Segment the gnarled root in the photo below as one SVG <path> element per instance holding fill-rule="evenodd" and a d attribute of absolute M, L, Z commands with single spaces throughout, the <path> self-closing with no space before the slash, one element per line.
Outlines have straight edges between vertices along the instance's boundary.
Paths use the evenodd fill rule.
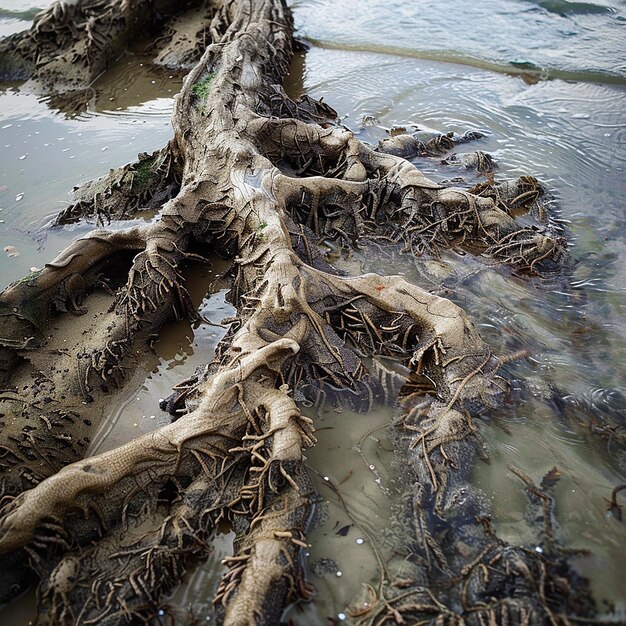
<path fill-rule="evenodd" d="M 306 548 L 305 535 L 312 508 L 313 489 L 302 463 L 278 463 L 274 468 L 276 474 L 262 508 L 253 516 L 246 534 L 238 539 L 234 556 L 226 561 L 230 568 L 217 591 L 215 602 L 222 607 L 224 625 L 243 626 L 251 623 L 276 624 L 286 604 L 302 599 L 309 599 L 313 591 L 304 579 L 301 549 Z"/>
<path fill-rule="evenodd" d="M 98 231 L 78 241 L 39 274 L 1 296 L 11 309 L 3 313 L 3 345 L 15 353 L 40 345 L 52 302 L 69 279 L 80 286 L 115 252 L 133 251 L 124 283 L 107 313 L 111 325 L 105 342 L 85 349 L 79 380 L 86 403 L 100 390 L 121 384 L 124 365 L 134 343 L 157 331 L 165 319 L 195 316 L 181 273 L 181 265 L 209 247 L 233 259 L 231 300 L 238 312 L 216 357 L 172 402 L 177 421 L 105 453 L 70 464 L 0 504 L 0 553 L 11 554 L 26 548 L 42 578 L 41 623 L 116 623 L 152 619 L 163 595 L 173 589 L 196 560 L 206 558 L 216 524 L 228 522 L 236 533 L 235 551 L 216 596 L 217 612 L 225 625 L 275 624 L 287 603 L 311 595 L 301 564 L 314 494 L 303 464 L 304 451 L 315 443 L 314 422 L 303 416 L 294 400 L 316 389 L 348 390 L 356 403 L 370 405 L 375 372 L 367 369 L 365 357 L 389 356 L 429 381 L 428 395 L 409 395 L 403 425 L 410 438 L 410 456 L 421 491 L 414 498 L 424 560 L 430 564 L 420 579 L 435 583 L 431 569 L 448 574 L 468 566 L 467 555 L 449 556 L 434 535 L 436 516 L 449 520 L 453 509 L 468 517 L 474 510 L 457 496 L 474 463 L 477 431 L 469 411 L 477 404 L 494 404 L 507 387 L 498 374 L 500 364 L 460 308 L 395 276 L 344 276 L 320 256 L 319 244 L 330 239 L 352 248 L 367 240 L 401 245 L 415 255 L 451 247 L 488 255 L 520 269 L 533 270 L 560 257 L 564 244 L 547 225 L 542 231 L 517 224 L 514 209 L 531 197 L 493 188 L 470 191 L 440 187 L 399 156 L 373 150 L 336 125 L 330 108 L 307 98 L 294 103 L 279 86 L 290 62 L 293 24 L 283 0 L 210 2 L 195 31 L 211 39 L 177 98 L 173 120 L 175 137 L 148 169 L 164 176 L 141 190 L 125 179 L 140 174 L 141 163 L 120 172 L 124 183 L 104 204 L 96 198 L 80 211 L 123 216 L 168 189 L 166 201 L 154 223 L 117 233 Z M 145 12 L 171 3 L 82 0 L 68 9 L 53 8 L 23 37 L 41 50 L 40 83 L 59 90 L 58 71 L 84 42 L 70 24 L 109 24 L 108 36 L 98 41 L 100 61 L 83 60 L 82 81 L 103 65 Z M 509 564 L 504 543 L 481 565 L 518 569 L 497 588 L 503 608 L 527 585 L 521 559 Z M 414 612 L 439 611 L 437 618 L 454 620 L 459 614 L 423 592 L 411 599 Z M 176 44 L 179 29 L 191 27 L 191 12 L 170 20 L 162 45 Z M 398 595 L 380 605 L 398 621 Z M 26 296 L 37 295 L 44 304 L 26 313 Z M 81 313 L 82 301 L 66 297 L 65 310 Z M 65 9 L 73 17 L 67 29 L 60 27 Z M 428 150 L 445 149 L 442 138 Z M 187 60 L 199 56 L 195 45 Z"/>
<path fill-rule="evenodd" d="M 180 3 L 169 0 L 82 0 L 78 2 L 58 1 L 37 15 L 30 30 L 6 38 L 0 45 L 0 76 L 4 79 L 28 79 L 39 91 L 59 93 L 87 87 L 127 46 L 131 38 L 143 32 L 162 16 L 180 11 Z"/>
<path fill-rule="evenodd" d="M 88 290 L 94 287 L 105 263 L 118 253 L 143 249 L 146 244 L 149 227 L 140 226 L 121 231 L 95 230 L 85 237 L 77 240 L 43 268 L 25 278 L 10 285 L 0 294 L 0 345 L 16 350 L 33 349 L 41 346 L 44 340 L 44 329 L 57 309 L 80 313 L 79 307 Z"/>
<path fill-rule="evenodd" d="M 144 153 L 139 155 L 137 162 L 112 171 L 102 179 L 88 182 L 74 191 L 74 202 L 60 213 L 54 220 L 54 225 L 64 225 L 94 216 L 97 224 L 103 226 L 114 220 L 127 220 L 140 216 L 142 211 L 159 208 L 179 192 L 180 169 L 169 146 L 150 155 Z"/>
<path fill-rule="evenodd" d="M 122 519 L 119 527 L 94 546 L 82 549 L 71 555 L 62 557 L 52 571 L 44 571 L 40 600 L 40 622 L 54 624 L 115 624 L 129 622 L 149 621 L 157 616 L 161 605 L 161 598 L 178 586 L 186 572 L 211 553 L 211 540 L 216 528 L 216 521 L 236 491 L 238 469 L 236 461 L 210 476 L 203 474 L 186 487 L 178 484 L 176 496 L 164 518 L 160 511 L 155 512 L 161 519 L 153 530 L 142 530 L 137 527 L 137 517 L 146 503 L 146 494 L 136 489 L 124 506 Z"/>
<path fill-rule="evenodd" d="M 547 222 L 545 209 L 537 202 L 543 191 L 533 177 L 523 177 L 513 184 L 487 184 L 468 190 L 438 186 L 400 156 L 375 152 L 361 143 L 349 132 L 342 129 L 324 129 L 297 121 L 255 120 L 252 130 L 265 146 L 266 154 L 285 174 L 276 181 L 278 185 L 286 189 L 288 209 L 296 223 L 305 221 L 318 238 L 338 240 L 349 246 L 367 239 L 403 244 L 404 250 L 419 255 L 452 247 L 489 256 L 521 270 L 534 270 L 557 263 L 566 247 L 557 224 Z M 530 207 L 537 224 L 533 227 L 521 227 L 513 216 L 522 213 L 521 207 Z"/>
<path fill-rule="evenodd" d="M 439 438 L 432 419 L 414 421 L 416 407 L 424 414 L 428 405 L 428 400 L 414 407 L 409 400 L 408 411 L 396 424 L 396 447 L 403 467 L 409 467 L 415 482 L 405 495 L 394 519 L 395 557 L 388 565 L 389 579 L 355 600 L 349 609 L 357 624 L 368 625 L 417 620 L 424 624 L 465 624 L 475 626 L 504 623 L 553 626 L 570 624 L 571 617 L 585 621 L 594 615 L 594 607 L 584 580 L 577 576 L 567 561 L 567 552 L 560 547 L 554 510 L 554 498 L 550 492 L 559 477 L 556 470 L 549 471 L 539 487 L 518 470 L 510 468 L 524 482 L 529 498 L 530 520 L 537 537 L 529 547 L 511 545 L 498 538 L 492 525 L 489 502 L 485 494 L 468 482 L 469 473 L 478 451 L 476 431 L 468 427 L 467 418 L 460 415 L 448 423 L 446 437 Z M 515 588 L 515 594 L 503 594 L 501 590 Z"/>

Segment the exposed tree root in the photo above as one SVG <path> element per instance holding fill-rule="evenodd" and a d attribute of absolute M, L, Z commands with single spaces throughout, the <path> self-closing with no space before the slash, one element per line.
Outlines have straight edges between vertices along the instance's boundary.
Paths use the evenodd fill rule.
<path fill-rule="evenodd" d="M 144 153 L 139 155 L 138 162 L 112 171 L 105 178 L 85 184 L 76 190 L 74 203 L 62 211 L 54 221 L 54 225 L 63 225 L 94 216 L 98 225 L 105 226 L 113 220 L 127 220 L 139 216 L 142 211 L 158 209 L 179 192 L 180 168 L 173 161 L 169 149 L 165 148 L 150 155 Z"/>
<path fill-rule="evenodd" d="M 175 104 L 174 137 L 165 149 L 82 189 L 77 202 L 60 216 L 59 223 L 94 214 L 99 222 L 129 218 L 144 206 L 161 209 L 155 222 L 117 232 L 97 231 L 77 241 L 40 272 L 8 288 L 0 298 L 0 340 L 9 358 L 32 360 L 34 349 L 49 349 L 51 326 L 58 312 L 80 314 L 106 265 L 126 258 L 124 279 L 104 315 L 105 332 L 89 338 L 78 357 L 80 366 L 49 394 L 54 405 L 103 403 L 107 394 L 124 384 L 132 352 L 157 333 L 165 320 L 196 316 L 180 270 L 184 262 L 214 251 L 234 259 L 231 299 L 238 313 L 216 357 L 167 403 L 176 421 L 111 451 L 82 460 L 79 448 L 52 463 L 47 447 L 42 455 L 49 467 L 27 485 L 2 477 L 14 486 L 0 508 L 0 552 L 14 558 L 23 548 L 41 579 L 39 621 L 43 624 L 114 624 L 151 622 L 164 596 L 180 583 L 186 571 L 208 555 L 216 525 L 227 522 L 236 533 L 235 552 L 215 598 L 219 621 L 228 625 L 277 624 L 286 604 L 312 595 L 301 565 L 315 494 L 303 465 L 304 451 L 315 443 L 314 423 L 302 415 L 294 399 L 344 390 L 356 405 L 370 405 L 377 381 L 365 357 L 390 356 L 429 381 L 429 393 L 409 396 L 402 424 L 409 436 L 409 454 L 416 483 L 413 512 L 418 516 L 423 560 L 419 585 L 440 584 L 435 569 L 448 575 L 447 601 L 425 588 L 378 597 L 374 623 L 403 623 L 403 614 L 432 616 L 432 623 L 539 623 L 534 616 L 553 615 L 547 590 L 557 579 L 550 568 L 531 552 L 491 540 L 454 553 L 434 531 L 435 516 L 447 522 L 456 535 L 475 539 L 476 517 L 461 496 L 474 462 L 477 431 L 469 411 L 477 405 L 496 404 L 508 385 L 498 374 L 500 364 L 460 308 L 395 276 L 342 276 L 319 253 L 324 240 L 356 248 L 366 240 L 399 245 L 414 255 L 451 248 L 486 255 L 526 273 L 558 262 L 566 245 L 537 204 L 541 189 L 531 177 L 503 186 L 492 181 L 471 191 L 437 186 L 386 144 L 374 150 L 337 125 L 331 108 L 307 98 L 294 103 L 280 87 L 293 51 L 291 15 L 282 0 L 207 2 L 205 8 L 155 0 L 80 0 L 74 4 L 58 3 L 38 17 L 32 29 L 0 48 L 11 63 L 17 59 L 43 90 L 56 91 L 87 86 L 132 35 L 148 22 L 162 31 L 155 47 L 158 63 L 195 63 Z M 29 466 L 5 430 L 1 430 L 0 469 Z M 35 402 L 16 393 L 10 401 L 48 424 Z M 443 153 L 454 145 L 454 138 L 443 136 L 423 147 L 430 153 Z M 532 203 L 534 226 L 520 225 L 514 216 Z M 561 602 L 559 615 L 577 610 L 567 601 Z M 46 446 L 55 435 L 40 429 Z M 70 62 L 78 67 L 66 81 Z M 463 611 L 454 608 L 460 594 Z"/>
<path fill-rule="evenodd" d="M 171 0 L 85 0 L 78 2 L 59 1 L 38 14 L 31 29 L 7 38 L 0 45 L 2 60 L 0 64 L 0 75 L 4 79 L 28 79 L 35 88 L 44 92 L 61 92 L 86 88 L 127 47 L 132 38 L 143 32 L 147 35 L 153 28 L 167 16 L 180 11 L 181 5 L 194 3 L 178 3 Z"/>

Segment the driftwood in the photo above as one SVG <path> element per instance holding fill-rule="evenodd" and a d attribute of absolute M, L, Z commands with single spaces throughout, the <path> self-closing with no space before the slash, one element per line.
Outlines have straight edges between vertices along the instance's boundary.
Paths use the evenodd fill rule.
<path fill-rule="evenodd" d="M 507 390 L 501 366 L 461 308 L 396 276 L 343 276 L 320 252 L 320 243 L 343 246 L 390 245 L 417 256 L 450 248 L 489 257 L 524 274 L 558 263 L 566 245 L 541 206 L 542 187 L 530 176 L 515 182 L 488 181 L 472 190 L 439 186 L 402 157 L 417 153 L 441 154 L 473 135 L 441 136 L 424 144 L 407 135 L 391 137 L 374 150 L 339 124 L 331 107 L 306 97 L 295 103 L 281 89 L 294 47 L 292 17 L 283 0 L 211 0 L 205 3 L 150 0 L 80 0 L 58 3 L 38 15 L 31 30 L 0 42 L 2 76 L 27 79 L 31 88 L 47 94 L 80 94 L 134 37 L 151 37 L 156 63 L 190 69 L 173 114 L 174 136 L 166 147 L 84 189 L 57 222 L 96 216 L 99 223 L 132 217 L 144 206 L 159 206 L 158 220 L 123 230 L 98 229 L 77 241 L 41 270 L 8 287 L 0 297 L 0 337 L 3 387 L 0 429 L 0 600 L 5 602 L 39 576 L 40 624 L 99 624 L 152 623 L 165 597 L 199 561 L 209 556 L 213 534 L 222 523 L 236 531 L 235 550 L 215 597 L 215 619 L 227 625 L 278 624 L 286 605 L 312 597 L 302 558 L 316 494 L 304 465 L 304 451 L 315 443 L 315 422 L 302 415 L 296 400 L 331 393 L 362 409 L 384 392 L 369 360 L 383 355 L 411 371 L 393 438 L 408 469 L 406 508 L 396 530 L 398 555 L 378 589 L 370 590 L 365 606 L 358 598 L 347 619 L 370 624 L 566 624 L 571 616 L 589 617 L 592 611 L 583 585 L 570 570 L 554 536 L 550 487 L 519 475 L 545 525 L 540 552 L 511 546 L 494 536 L 484 499 L 468 481 L 478 450 L 478 433 L 471 414 L 478 406 L 496 406 Z M 216 357 L 166 401 L 173 423 L 108 452 L 84 459 L 85 450 L 111 399 L 142 367 L 141 354 L 166 320 L 196 317 L 184 280 L 185 265 L 216 253 L 233 261 L 230 299 L 238 311 Z M 63 346 L 53 328 L 70 316 L 83 330 L 78 345 Z M 478 166 L 490 171 L 490 160 L 477 156 Z M 526 226 L 513 217 L 526 213 Z"/>

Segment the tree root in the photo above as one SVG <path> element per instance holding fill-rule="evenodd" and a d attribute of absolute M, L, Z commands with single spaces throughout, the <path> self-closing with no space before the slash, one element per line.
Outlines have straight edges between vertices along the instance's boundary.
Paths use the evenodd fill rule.
<path fill-rule="evenodd" d="M 219 514 L 236 492 L 238 467 L 234 464 L 213 479 L 203 474 L 186 488 L 180 486 L 177 501 L 172 503 L 167 515 L 155 529 L 142 532 L 132 520 L 137 514 L 130 505 L 131 500 L 126 504 L 121 525 L 98 544 L 61 559 L 52 572 L 46 572 L 41 592 L 40 613 L 42 621 L 52 623 L 65 623 L 72 620 L 76 623 L 92 624 L 110 624 L 148 620 L 157 616 L 162 596 L 175 588 L 188 570 L 211 553 L 211 542 Z"/>
<path fill-rule="evenodd" d="M 414 483 L 405 494 L 392 520 L 395 556 L 387 566 L 388 580 L 382 580 L 378 589 L 367 586 L 362 595 L 354 600 L 347 611 L 359 626 L 404 623 L 414 620 L 425 625 L 446 624 L 480 626 L 484 624 L 515 624 L 565 626 L 571 623 L 571 616 L 585 621 L 594 615 L 594 606 L 585 582 L 572 569 L 567 560 L 569 553 L 560 547 L 552 490 L 558 479 L 558 471 L 553 470 L 546 475 L 539 486 L 518 470 L 510 468 L 525 484 L 528 496 L 530 525 L 537 536 L 528 547 L 513 546 L 498 538 L 493 529 L 488 498 L 468 482 L 468 469 L 477 453 L 476 432 L 427 451 L 423 428 L 415 428 L 409 418 L 411 410 L 395 423 L 395 447 L 400 465 L 410 470 Z M 427 480 L 435 466 L 443 485 L 434 497 L 433 482 Z M 502 594 L 502 590 L 515 588 L 515 594 Z"/>
<path fill-rule="evenodd" d="M 235 552 L 214 599 L 219 620 L 227 625 L 276 624 L 286 604 L 312 596 L 301 565 L 315 496 L 303 464 L 304 451 L 315 443 L 314 422 L 302 415 L 295 400 L 316 389 L 348 390 L 355 402 L 370 405 L 375 366 L 363 359 L 378 356 L 391 357 L 428 382 L 427 393 L 408 395 L 403 423 L 419 492 L 414 499 L 426 569 L 419 580 L 439 583 L 430 573 L 468 570 L 463 577 L 467 623 L 483 624 L 495 618 L 529 620 L 548 605 L 543 595 L 527 593 L 531 579 L 554 580 L 543 566 L 501 542 L 471 563 L 450 552 L 433 530 L 438 515 L 466 533 L 472 509 L 458 496 L 474 465 L 477 430 L 469 411 L 482 404 L 495 405 L 508 386 L 498 374 L 501 365 L 460 308 L 395 276 L 344 276 L 320 256 L 319 245 L 328 239 L 353 248 L 367 241 L 385 241 L 415 255 L 452 248 L 488 256 L 527 273 L 558 262 L 566 244 L 537 211 L 538 227 L 520 225 L 514 215 L 537 199 L 530 179 L 505 187 L 492 184 L 469 191 L 443 187 L 429 180 L 402 157 L 369 148 L 335 123 L 333 109 L 307 98 L 295 103 L 279 88 L 291 60 L 293 24 L 283 0 L 210 2 L 207 12 L 177 14 L 167 1 L 82 0 L 70 6 L 59 2 L 38 18 L 30 33 L 13 40 L 41 86 L 55 92 L 67 86 L 59 73 L 76 54 L 81 61 L 71 85 L 86 84 L 105 67 L 113 53 L 159 7 L 169 9 L 158 62 L 195 62 L 176 101 L 173 122 L 175 136 L 166 149 L 89 187 L 59 221 L 94 213 L 99 220 L 130 217 L 145 201 L 162 207 L 155 222 L 118 232 L 98 231 L 76 242 L 38 274 L 10 287 L 2 296 L 2 346 L 18 355 L 43 345 L 58 300 L 57 311 L 82 312 L 82 298 L 66 293 L 71 286 L 87 292 L 100 266 L 126 250 L 135 254 L 109 311 L 106 341 L 86 349 L 79 379 L 82 399 L 101 389 L 102 396 L 123 383 L 125 362 L 135 346 L 157 331 L 167 318 L 192 319 L 196 315 L 179 268 L 209 248 L 233 259 L 231 299 L 238 313 L 216 356 L 170 403 L 176 421 L 108 452 L 57 468 L 0 507 L 0 553 L 13 555 L 28 549 L 33 567 L 42 578 L 39 615 L 41 624 L 120 624 L 152 621 L 164 594 L 178 586 L 187 570 L 207 556 L 216 525 L 227 522 L 236 533 Z M 402 622 L 404 614 L 432 614 L 438 623 L 460 623 L 459 613 L 425 590 L 378 598 L 375 623 Z M 197 45 L 173 52 L 184 28 L 207 40 L 201 55 Z M 479 576 L 493 568 L 506 571 L 493 585 Z M 432 153 L 449 149 L 450 137 L 428 143 Z M 499 598 L 486 610 L 481 603 L 485 592 Z M 147 160 L 148 180 L 135 182 Z M 455 580 L 448 595 L 455 598 L 460 582 Z"/>
<path fill-rule="evenodd" d="M 74 192 L 75 202 L 62 211 L 54 220 L 54 225 L 64 225 L 95 216 L 96 224 L 104 227 L 113 220 L 128 220 L 142 215 L 143 211 L 158 209 L 169 200 L 177 195 L 179 190 L 180 168 L 174 161 L 167 147 L 152 154 L 140 154 L 137 162 L 112 171 L 106 177 L 84 184 Z"/>
<path fill-rule="evenodd" d="M 0 345 L 16 350 L 30 350 L 40 347 L 44 340 L 44 330 L 56 310 L 80 312 L 78 306 L 87 294 L 89 286 L 100 273 L 104 264 L 116 253 L 141 249 L 146 245 L 149 227 L 134 227 L 128 230 L 112 232 L 97 230 L 73 243 L 42 269 L 10 285 L 0 296 Z"/>
<path fill-rule="evenodd" d="M 560 236 L 558 227 L 547 223 L 545 210 L 537 201 L 543 192 L 534 177 L 524 177 L 512 184 L 487 184 L 470 191 L 441 187 L 428 179 L 401 157 L 372 151 L 344 130 L 314 127 L 295 120 L 282 124 L 278 121 L 257 120 L 254 134 L 271 147 L 266 156 L 290 177 L 283 176 L 278 185 L 288 189 L 288 202 L 293 205 L 292 216 L 297 223 L 306 215 L 307 224 L 319 238 L 338 239 L 347 245 L 354 245 L 360 238 L 383 239 L 391 243 L 403 243 L 404 251 L 419 255 L 428 252 L 434 253 L 451 247 L 492 257 L 520 270 L 535 271 L 559 261 L 565 248 L 565 240 Z M 520 209 L 529 205 L 538 225 L 528 228 L 520 227 L 513 216 L 525 212 Z M 308 196 L 313 203 L 300 202 Z M 312 178 L 295 178 L 304 175 Z"/>
<path fill-rule="evenodd" d="M 0 45 L 0 70 L 2 79 L 29 79 L 30 84 L 38 90 L 46 93 L 55 92 L 59 93 L 87 87 L 127 46 L 131 39 L 159 20 L 159 16 L 176 13 L 181 8 L 179 3 L 168 0 L 83 0 L 79 2 L 59 1 L 37 15 L 30 30 L 6 38 Z"/>

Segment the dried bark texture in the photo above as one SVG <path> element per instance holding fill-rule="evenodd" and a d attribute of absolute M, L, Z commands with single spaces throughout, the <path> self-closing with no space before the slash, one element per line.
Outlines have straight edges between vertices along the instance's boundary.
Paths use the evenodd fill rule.
<path fill-rule="evenodd" d="M 158 221 L 120 231 L 97 230 L 76 242 L 42 270 L 9 287 L 0 298 L 0 342 L 5 353 L 4 387 L 17 389 L 2 396 L 0 550 L 6 563 L 27 563 L 40 577 L 40 624 L 117 624 L 150 622 L 186 572 L 210 553 L 212 536 L 221 523 L 236 530 L 235 552 L 215 597 L 217 619 L 227 625 L 276 624 L 288 603 L 311 597 L 302 557 L 315 495 L 304 465 L 304 451 L 315 443 L 314 421 L 302 415 L 295 399 L 332 393 L 363 409 L 378 390 L 366 359 L 379 354 L 399 361 L 430 386 L 418 396 L 409 396 L 402 421 L 410 436 L 410 459 L 416 487 L 415 510 L 424 516 L 425 552 L 432 551 L 448 583 L 425 593 L 433 599 L 422 623 L 490 624 L 507 610 L 531 623 L 567 623 L 567 614 L 577 610 L 568 595 L 555 607 L 545 590 L 529 584 L 536 574 L 552 585 L 553 572 L 539 557 L 521 549 L 477 539 L 449 568 L 438 538 L 428 530 L 438 518 L 459 526 L 449 511 L 458 509 L 473 529 L 478 523 L 457 496 L 474 463 L 477 431 L 469 411 L 479 405 L 494 405 L 507 389 L 500 366 L 463 311 L 449 301 L 420 289 L 397 276 L 342 276 L 319 253 L 319 243 L 399 245 L 415 256 L 452 248 L 492 257 L 526 273 L 559 261 L 565 245 L 537 204 L 542 190 L 533 178 L 468 190 L 442 187 L 427 179 L 404 157 L 422 146 L 401 135 L 373 150 L 336 122 L 332 109 L 307 97 L 294 103 L 280 87 L 292 57 L 293 25 L 284 0 L 229 0 L 183 4 L 146 0 L 82 0 L 56 4 L 37 18 L 32 30 L 0 46 L 4 65 L 47 92 L 84 88 L 146 23 L 163 34 L 154 45 L 156 62 L 194 64 L 174 105 L 174 139 L 161 151 L 84 188 L 58 223 L 91 215 L 103 224 L 111 217 L 124 219 L 145 206 L 160 207 Z M 196 316 L 183 276 L 184 264 L 211 253 L 230 257 L 234 263 L 231 299 L 238 312 L 215 360 L 174 393 L 166 405 L 176 418 L 171 424 L 104 454 L 82 459 L 95 424 L 110 399 L 140 365 L 136 355 L 167 319 Z M 49 336 L 60 312 L 88 319 L 79 349 L 62 351 Z M 402 614 L 421 612 L 413 595 L 409 607 L 385 599 L 371 623 L 402 623 Z M 441 576 L 428 555 L 406 587 L 440 584 Z M 11 581 L 21 585 L 23 570 L 1 568 L 1 598 L 11 596 Z M 423 148 L 434 154 L 451 149 L 456 138 L 444 135 Z M 519 225 L 513 216 L 529 208 L 533 226 Z M 471 601 L 458 601 L 457 588 L 471 586 Z M 496 583 L 482 571 L 500 567 Z M 125 285 L 110 282 L 123 269 Z"/>

